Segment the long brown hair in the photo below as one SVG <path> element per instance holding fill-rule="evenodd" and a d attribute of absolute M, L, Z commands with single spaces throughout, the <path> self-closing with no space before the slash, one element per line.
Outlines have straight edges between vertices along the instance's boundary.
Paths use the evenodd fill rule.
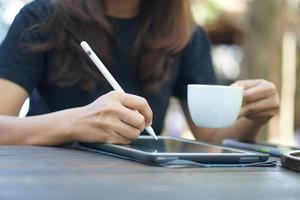
<path fill-rule="evenodd" d="M 49 74 L 49 80 L 62 87 L 71 86 L 77 84 L 83 89 L 91 91 L 95 88 L 97 82 L 101 79 L 95 67 L 92 67 L 90 62 L 86 55 L 84 55 L 79 45 L 80 41 L 86 40 L 109 68 L 113 70 L 111 54 L 114 41 L 114 29 L 107 18 L 105 11 L 105 5 L 104 0 L 53 0 L 53 8 L 50 13 L 48 18 L 40 24 L 34 25 L 30 30 L 36 32 L 42 32 L 50 34 L 48 39 L 40 43 L 30 45 L 30 50 L 37 52 L 52 51 L 56 52 L 59 61 Z M 157 91 L 162 84 L 167 80 L 170 74 L 170 66 L 173 56 L 185 47 L 190 39 L 195 27 L 195 24 L 191 14 L 189 0 L 143 0 L 140 5 L 139 16 L 139 24 L 136 30 L 135 40 L 132 52 L 134 54 L 137 77 L 145 92 L 150 93 Z"/>

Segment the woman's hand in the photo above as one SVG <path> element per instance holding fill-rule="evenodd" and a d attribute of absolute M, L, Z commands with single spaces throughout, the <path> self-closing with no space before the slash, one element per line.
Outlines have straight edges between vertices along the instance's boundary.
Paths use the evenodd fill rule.
<path fill-rule="evenodd" d="M 239 86 L 244 88 L 243 104 L 242 108 L 240 112 L 240 117 L 245 117 L 257 124 L 262 125 L 269 121 L 272 117 L 278 113 L 279 109 L 279 97 L 278 92 L 274 84 L 265 80 L 240 80 L 231 85 L 234 86 Z"/>
<path fill-rule="evenodd" d="M 74 127 L 72 129 L 72 140 L 88 142 L 101 142 L 108 143 L 127 144 L 136 139 L 145 128 L 145 127 L 150 125 L 152 121 L 152 112 L 147 102 L 144 98 L 134 95 L 117 92 L 114 91 L 102 96 L 92 103 L 84 107 L 78 108 L 75 113 L 71 116 L 71 121 Z"/>

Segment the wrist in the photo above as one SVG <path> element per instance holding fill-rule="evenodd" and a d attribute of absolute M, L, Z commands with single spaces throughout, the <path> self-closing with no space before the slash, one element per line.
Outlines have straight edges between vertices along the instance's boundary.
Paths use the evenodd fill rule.
<path fill-rule="evenodd" d="M 248 123 L 249 125 L 255 128 L 259 128 L 263 126 L 265 123 L 251 118 L 245 117 L 244 118 Z"/>
<path fill-rule="evenodd" d="M 245 118 L 245 117 L 241 119 L 243 128 L 242 134 L 240 134 L 239 140 L 244 141 L 250 142 L 254 142 L 256 139 L 261 128 L 263 124 L 259 123 L 248 118 Z"/>
<path fill-rule="evenodd" d="M 75 129 L 74 126 L 77 123 L 73 123 L 76 115 L 76 109 L 69 109 L 52 113 L 33 117 L 24 118 L 24 124 L 32 124 L 31 126 L 34 133 L 29 135 L 26 142 L 27 145 L 58 145 L 74 141 L 75 139 L 73 130 Z"/>
<path fill-rule="evenodd" d="M 67 142 L 77 141 L 78 139 L 78 137 L 77 136 L 80 131 L 80 120 L 77 119 L 79 118 L 81 111 L 80 113 L 80 108 L 74 108 L 66 110 L 58 112 L 59 117 L 58 115 L 57 117 L 58 119 L 58 123 L 60 123 L 59 130 L 61 140 Z"/>

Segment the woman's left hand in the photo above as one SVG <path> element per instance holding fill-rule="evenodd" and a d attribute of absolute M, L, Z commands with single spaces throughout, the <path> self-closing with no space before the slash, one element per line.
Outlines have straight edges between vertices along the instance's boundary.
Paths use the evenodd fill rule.
<path fill-rule="evenodd" d="M 255 123 L 262 125 L 266 123 L 274 116 L 278 113 L 279 109 L 279 95 L 275 85 L 271 82 L 264 80 L 243 80 L 235 82 L 232 86 L 239 86 L 244 88 L 243 104 L 242 108 L 240 112 L 240 117 L 245 117 L 249 119 Z"/>

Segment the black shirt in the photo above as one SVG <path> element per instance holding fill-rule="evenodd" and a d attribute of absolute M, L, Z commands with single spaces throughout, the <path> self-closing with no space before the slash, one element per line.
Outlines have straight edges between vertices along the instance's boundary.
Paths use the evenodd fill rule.
<path fill-rule="evenodd" d="M 36 0 L 25 6 L 16 17 L 0 47 L 0 77 L 14 82 L 27 90 L 30 95 L 30 107 L 28 115 L 38 115 L 65 109 L 87 105 L 92 102 L 100 96 L 112 90 L 111 86 L 107 83 L 99 83 L 95 91 L 91 93 L 82 90 L 77 86 L 67 87 L 63 88 L 49 83 L 46 79 L 45 71 L 51 68 L 51 64 L 56 57 L 50 53 L 40 53 L 28 54 L 24 53 L 22 43 L 36 43 L 40 39 L 36 37 L 20 37 L 24 30 L 29 27 L 44 20 L 51 9 L 51 0 Z M 216 84 L 217 82 L 212 63 L 210 51 L 210 44 L 207 35 L 199 26 L 194 33 L 191 40 L 185 48 L 175 56 L 171 66 L 171 77 L 161 88 L 157 94 L 145 96 L 135 76 L 133 61 L 129 54 L 134 38 L 131 31 L 137 24 L 137 19 L 124 19 L 110 18 L 111 22 L 118 24 L 118 30 L 116 30 L 116 44 L 112 55 L 114 68 L 113 75 L 126 92 L 138 95 L 143 96 L 147 99 L 153 111 L 154 116 L 152 125 L 156 133 L 161 132 L 170 97 L 174 96 L 182 100 L 186 100 L 187 96 L 187 84 Z"/>

